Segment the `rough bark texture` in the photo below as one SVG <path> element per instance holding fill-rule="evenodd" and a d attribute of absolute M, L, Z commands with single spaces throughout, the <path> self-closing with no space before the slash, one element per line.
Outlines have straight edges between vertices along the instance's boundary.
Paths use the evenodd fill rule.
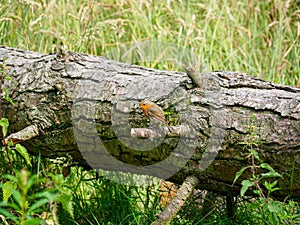
<path fill-rule="evenodd" d="M 276 171 L 285 174 L 278 184 L 282 189 L 274 194 L 285 196 L 289 194 L 300 197 L 300 89 L 271 83 L 241 73 L 220 71 L 202 74 L 203 87 L 195 87 L 185 72 L 163 71 L 125 64 L 99 57 L 89 55 L 72 53 L 48 55 L 4 47 L 0 47 L 0 61 L 8 67 L 7 73 L 14 79 L 9 88 L 15 106 L 7 105 L 3 109 L 10 122 L 9 134 L 14 134 L 11 139 L 17 142 L 27 140 L 22 144 L 33 153 L 41 151 L 43 156 L 52 157 L 71 155 L 75 161 L 84 166 L 142 174 L 148 174 L 165 178 L 176 171 L 169 179 L 176 183 L 181 183 L 190 175 L 194 175 L 200 180 L 199 187 L 203 189 L 225 192 L 238 193 L 240 189 L 239 182 L 231 186 L 236 173 L 243 166 L 250 165 L 250 160 L 246 158 L 249 148 L 255 147 L 264 162 L 269 163 Z M 181 137 L 175 135 L 158 142 L 130 137 L 130 128 L 146 127 L 147 120 L 142 114 L 137 103 L 146 98 L 157 103 L 168 113 L 169 125 L 182 126 Z M 23 134 L 30 131 L 34 138 L 30 139 Z M 104 146 L 107 151 L 99 151 Z M 156 127 L 157 133 L 163 130 Z M 121 160 L 127 166 L 120 165 Z M 110 158 L 111 154 L 115 161 Z"/>
<path fill-rule="evenodd" d="M 169 224 L 169 223 L 175 216 L 181 208 L 185 203 L 188 198 L 191 194 L 194 189 L 199 182 L 198 178 L 194 176 L 188 176 L 178 191 L 170 203 L 164 211 L 157 215 L 157 220 L 150 224 L 152 225 L 156 225 Z"/>

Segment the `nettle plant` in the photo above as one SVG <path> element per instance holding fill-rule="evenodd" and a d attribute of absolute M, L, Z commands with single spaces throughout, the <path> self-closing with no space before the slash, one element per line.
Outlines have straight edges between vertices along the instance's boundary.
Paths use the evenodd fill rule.
<path fill-rule="evenodd" d="M 255 223 L 259 223 L 263 221 L 269 224 L 298 224 L 299 220 L 299 214 L 294 212 L 298 212 L 298 208 L 297 204 L 293 201 L 289 201 L 289 203 L 282 202 L 275 200 L 271 198 L 271 193 L 281 189 L 277 185 L 278 179 L 282 178 L 282 175 L 275 171 L 268 163 L 264 163 L 259 156 L 258 149 L 259 145 L 263 143 L 260 141 L 256 132 L 257 130 L 253 123 L 256 117 L 252 116 L 248 131 L 249 133 L 248 139 L 244 142 L 239 143 L 244 145 L 245 150 L 248 151 L 247 158 L 251 159 L 250 160 L 250 165 L 243 167 L 237 172 L 233 182 L 233 185 L 238 179 L 246 170 L 250 170 L 251 174 L 250 178 L 241 181 L 242 186 L 239 194 L 243 197 L 247 191 L 252 187 L 254 194 L 258 195 L 259 199 L 249 204 L 247 208 L 250 209 L 251 217 Z M 256 212 L 253 215 L 252 212 Z M 269 181 L 271 178 L 272 182 Z"/>
<path fill-rule="evenodd" d="M 9 162 L 8 163 L 9 168 L 2 171 L 9 171 L 10 174 L 1 174 L 1 179 L 0 187 L 2 190 L 2 198 L 0 202 L 0 217 L 6 224 L 11 223 L 24 225 L 47 224 L 45 221 L 51 217 L 55 224 L 58 224 L 57 209 L 57 203 L 61 203 L 63 209 L 69 213 L 73 217 L 72 193 L 66 186 L 65 181 L 62 175 L 47 174 L 47 177 L 41 177 L 39 169 L 35 175 L 28 171 L 33 168 L 32 167 L 31 159 L 25 147 L 20 144 L 15 144 L 11 142 L 5 143 L 4 141 L 7 135 L 9 124 L 9 120 L 4 117 L 3 106 L 8 103 L 14 105 L 13 101 L 9 96 L 9 91 L 5 86 L 5 81 L 13 82 L 11 78 L 6 72 L 7 68 L 4 64 L 0 64 L 0 92 L 1 96 L 0 103 L 0 130 L 1 140 L 0 147 L 1 153 L 5 154 L 4 160 Z M 24 160 L 21 161 L 16 161 L 16 153 Z M 23 168 L 17 171 L 16 167 Z M 42 215 L 47 215 L 42 219 Z"/>
<path fill-rule="evenodd" d="M 254 124 L 255 117 L 256 116 L 252 115 L 251 120 L 248 131 L 249 135 L 245 142 L 239 142 L 245 147 L 243 147 L 248 153 L 246 158 L 250 158 L 251 165 L 243 167 L 237 172 L 233 182 L 233 185 L 243 173 L 247 170 L 251 170 L 251 177 L 248 179 L 246 179 L 241 182 L 242 186 L 239 194 L 243 197 L 249 188 L 254 187 L 253 192 L 261 198 L 265 199 L 269 199 L 271 193 L 281 189 L 277 185 L 278 180 L 272 181 L 274 182 L 269 182 L 268 179 L 273 178 L 282 178 L 282 175 L 277 172 L 267 163 L 261 162 L 258 151 L 257 150 L 259 146 L 262 142 L 260 141 L 256 132 L 258 128 Z M 267 190 L 266 196 L 263 190 L 262 186 Z M 267 172 L 258 173 L 258 171 L 265 171 Z"/>

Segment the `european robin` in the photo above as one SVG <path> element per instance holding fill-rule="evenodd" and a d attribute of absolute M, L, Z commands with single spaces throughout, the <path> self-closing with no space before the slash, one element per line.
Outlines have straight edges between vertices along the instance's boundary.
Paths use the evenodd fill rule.
<path fill-rule="evenodd" d="M 140 106 L 143 111 L 144 116 L 147 116 L 154 120 L 154 122 L 158 123 L 165 124 L 170 131 L 170 127 L 167 124 L 165 116 L 163 110 L 156 104 L 155 103 L 148 100 L 143 100 L 140 104 Z"/>

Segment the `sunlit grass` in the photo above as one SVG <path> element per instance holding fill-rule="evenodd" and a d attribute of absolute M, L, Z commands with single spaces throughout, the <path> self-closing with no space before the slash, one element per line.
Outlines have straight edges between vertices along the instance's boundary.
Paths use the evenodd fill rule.
<path fill-rule="evenodd" d="M 181 50 L 173 55 L 180 62 L 183 56 L 184 63 L 203 64 L 210 70 L 228 70 L 244 72 L 275 82 L 296 86 L 300 78 L 299 49 L 300 21 L 300 9 L 294 1 L 221 1 L 160 1 L 156 0 L 132 1 L 119 0 L 113 1 L 61 1 L 57 0 L 47 1 L 2 1 L 0 8 L 0 44 L 47 53 L 55 51 L 55 45 L 64 44 L 69 50 L 99 55 L 108 55 L 118 60 L 123 60 L 119 55 L 113 56 L 111 52 L 116 52 L 116 48 L 126 45 L 129 50 L 134 44 L 144 41 L 155 43 L 165 42 Z M 168 51 L 164 54 L 163 49 L 150 51 L 151 46 L 141 53 L 144 57 L 150 54 L 153 61 L 158 59 L 162 61 L 170 56 Z M 143 65 L 171 69 L 180 67 L 183 71 L 184 65 L 164 65 L 160 63 L 147 63 Z M 185 55 L 190 55 L 193 59 L 187 60 Z M 128 62 L 128 58 L 123 59 Z M 134 59 L 131 63 L 135 63 Z"/>

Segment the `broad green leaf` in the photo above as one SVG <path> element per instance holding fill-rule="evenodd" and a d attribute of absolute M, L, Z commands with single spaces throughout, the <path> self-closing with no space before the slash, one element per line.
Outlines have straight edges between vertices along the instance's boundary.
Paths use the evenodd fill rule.
<path fill-rule="evenodd" d="M 16 178 L 17 177 L 9 174 L 5 174 L 4 173 L 3 178 L 7 179 L 16 183 L 18 182 L 18 179 Z"/>
<path fill-rule="evenodd" d="M 8 202 L 1 201 L 0 204 L 0 209 L 3 207 L 8 206 Z"/>
<path fill-rule="evenodd" d="M 28 190 L 30 189 L 32 185 L 36 184 L 38 182 L 37 177 L 37 175 L 35 174 L 31 174 L 33 175 L 29 175 L 29 178 L 27 182 L 26 187 Z M 41 178 L 40 180 L 42 180 Z"/>
<path fill-rule="evenodd" d="M 74 211 L 73 206 L 72 195 L 71 193 L 67 194 L 63 193 L 62 194 L 58 196 L 57 201 L 61 203 L 63 207 L 64 210 L 68 212 L 71 216 L 72 217 L 74 217 Z"/>
<path fill-rule="evenodd" d="M 261 174 L 262 178 L 267 178 L 278 177 L 282 177 L 281 174 L 277 173 L 268 163 L 264 163 L 260 164 L 260 167 L 266 169 L 270 171 L 267 173 L 265 173 Z"/>
<path fill-rule="evenodd" d="M 266 169 L 270 171 L 275 172 L 275 170 L 267 163 L 264 163 L 260 164 L 260 167 Z"/>
<path fill-rule="evenodd" d="M 260 160 L 258 152 L 255 150 L 251 150 L 251 154 L 258 160 Z"/>
<path fill-rule="evenodd" d="M 31 164 L 29 155 L 26 149 L 26 148 L 19 144 L 15 144 L 17 145 L 15 147 L 18 152 L 26 161 L 28 165 L 32 166 L 32 164 Z"/>
<path fill-rule="evenodd" d="M 282 177 L 281 174 L 278 173 L 274 171 L 275 172 L 272 171 L 270 172 L 261 174 L 261 177 L 264 178 L 269 178 Z"/>
<path fill-rule="evenodd" d="M 272 183 L 268 183 L 270 182 L 265 181 L 264 185 L 267 189 L 269 193 L 282 189 L 278 187 L 274 187 L 277 185 L 277 180 Z"/>
<path fill-rule="evenodd" d="M 245 193 L 249 188 L 250 187 L 254 185 L 254 182 L 253 182 L 249 180 L 243 180 L 242 183 L 242 187 L 240 193 L 241 196 L 244 196 Z"/>
<path fill-rule="evenodd" d="M 243 173 L 248 167 L 243 167 L 236 173 L 232 186 L 234 184 Z"/>
<path fill-rule="evenodd" d="M 0 214 L 5 216 L 6 219 L 10 219 L 11 220 L 17 224 L 18 224 L 19 220 L 18 217 L 17 217 L 7 210 L 2 208 L 0 208 Z"/>
<path fill-rule="evenodd" d="M 58 193 L 52 193 L 49 191 L 42 191 L 44 192 L 39 192 L 34 194 L 33 197 L 36 198 L 44 198 L 48 199 L 48 201 L 52 202 L 56 200 L 57 194 Z"/>
<path fill-rule="evenodd" d="M 12 80 L 12 79 L 9 75 L 5 74 L 4 77 L 4 79 L 8 80 Z"/>
<path fill-rule="evenodd" d="M 16 202 L 21 209 L 22 206 L 22 200 L 21 193 L 17 190 L 12 190 L 12 195 Z"/>
<path fill-rule="evenodd" d="M 35 213 L 36 209 L 39 208 L 39 207 L 44 205 L 48 203 L 50 201 L 47 199 L 42 199 L 38 200 L 33 204 L 30 206 L 27 212 L 29 214 Z"/>
<path fill-rule="evenodd" d="M 12 194 L 13 189 L 14 190 L 16 190 L 17 186 L 16 183 L 9 181 L 8 181 L 4 183 L 2 187 L 3 195 L 3 200 L 7 202 L 9 198 Z"/>
<path fill-rule="evenodd" d="M 41 223 L 43 220 L 39 218 L 29 218 L 31 219 L 27 219 L 24 224 L 25 225 L 36 225 L 41 224 Z"/>
<path fill-rule="evenodd" d="M 1 203 L 0 201 L 0 209 L 4 207 L 8 207 L 14 209 L 16 211 L 20 211 L 20 207 L 16 204 L 8 202 L 6 202 L 2 201 Z"/>
<path fill-rule="evenodd" d="M 265 181 L 264 184 L 267 189 L 270 189 L 277 185 L 278 180 L 277 182 L 277 180 L 272 183 L 267 182 L 269 181 Z"/>
<path fill-rule="evenodd" d="M 272 192 L 279 190 L 281 190 L 281 188 L 277 187 L 273 188 L 272 187 Z"/>
<path fill-rule="evenodd" d="M 7 118 L 1 118 L 0 121 L 0 125 L 2 128 L 2 130 L 4 137 L 6 136 L 8 127 L 9 126 L 9 122 Z"/>
<path fill-rule="evenodd" d="M 9 93 L 7 88 L 2 89 L 4 90 L 5 94 L 4 99 L 6 100 L 13 105 L 14 105 L 13 101 L 12 100 L 9 96 Z"/>
<path fill-rule="evenodd" d="M 259 190 L 253 190 L 253 193 L 260 196 L 261 194 Z"/>

